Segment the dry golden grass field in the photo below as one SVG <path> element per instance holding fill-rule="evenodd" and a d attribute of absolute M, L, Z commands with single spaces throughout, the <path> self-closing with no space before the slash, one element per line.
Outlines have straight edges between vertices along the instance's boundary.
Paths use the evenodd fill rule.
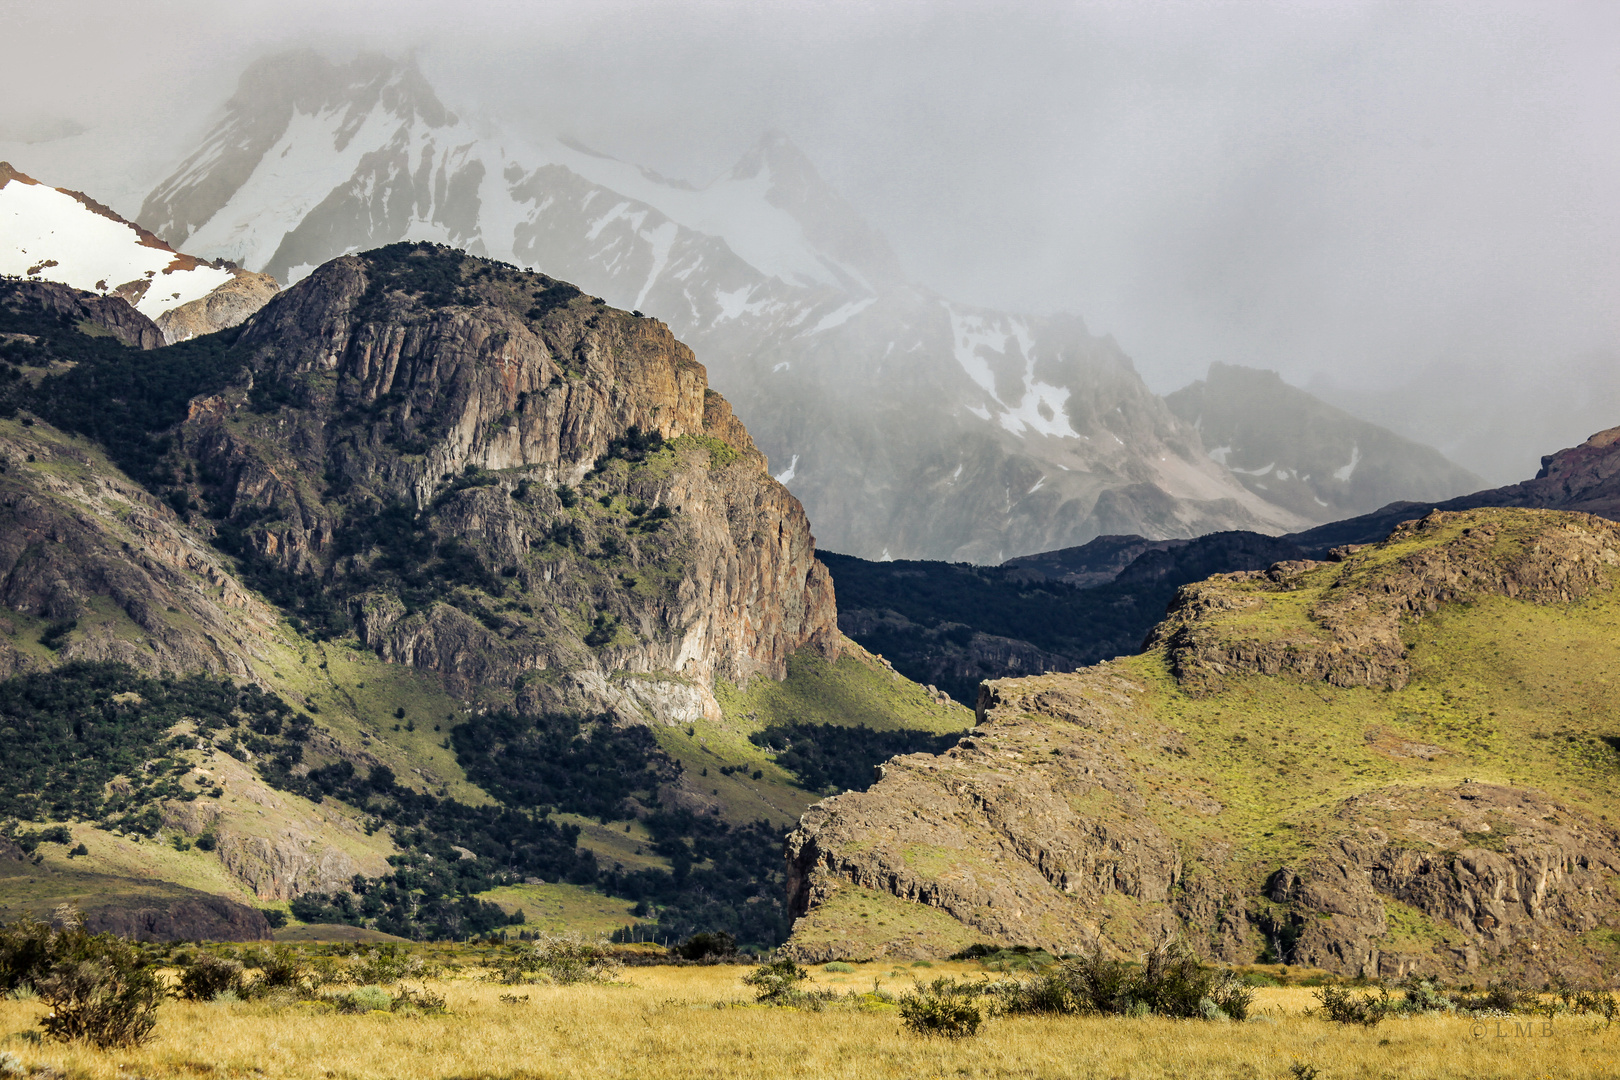
<path fill-rule="evenodd" d="M 1388 1020 L 1373 1030 L 1343 1027 L 1302 1015 L 1315 1002 L 1307 988 L 1260 989 L 1256 1003 L 1263 1016 L 1243 1023 L 1111 1018 L 1002 1018 L 989 1021 L 976 1038 L 953 1042 L 905 1034 L 894 1007 L 833 1006 L 819 1013 L 757 1006 L 741 980 L 745 966 L 624 968 L 616 985 L 509 987 L 462 978 L 428 983 L 449 1002 L 447 1015 L 339 1014 L 317 1004 L 167 1002 L 152 1041 L 137 1050 L 102 1052 L 80 1045 L 36 1041 L 30 1034 L 44 1009 L 37 1001 L 0 1000 L 0 1052 L 13 1055 L 24 1076 L 97 1078 L 364 1078 L 368 1080 L 442 1080 L 446 1078 L 772 1078 L 1117 1078 L 1422 1078 L 1596 1078 L 1620 1076 L 1620 1031 L 1586 1019 L 1486 1021 L 1431 1017 Z M 911 988 L 913 975 L 977 974 L 978 965 L 940 963 L 923 972 L 870 963 L 843 975 L 816 970 L 816 982 L 833 989 L 870 990 L 875 978 L 890 993 Z"/>

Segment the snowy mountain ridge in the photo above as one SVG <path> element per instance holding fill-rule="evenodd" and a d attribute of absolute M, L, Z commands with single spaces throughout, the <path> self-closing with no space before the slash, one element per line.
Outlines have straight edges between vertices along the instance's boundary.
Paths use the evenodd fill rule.
<path fill-rule="evenodd" d="M 908 282 L 888 242 L 833 190 L 783 134 L 769 131 L 728 171 L 700 188 L 562 139 L 536 145 L 466 121 L 444 107 L 415 66 L 368 54 L 341 65 L 306 50 L 255 62 L 203 142 L 147 198 L 138 217 L 171 244 L 295 281 L 331 257 L 404 239 L 436 241 L 564 278 L 620 307 L 657 316 L 693 348 L 811 516 L 822 546 L 859 555 L 991 561 L 1081 543 L 1106 532 L 1177 538 L 1234 527 L 1279 533 L 1315 520 L 1265 498 L 1204 452 L 1199 433 L 1146 388 L 1123 352 L 1072 316 L 1021 316 L 962 305 Z"/>

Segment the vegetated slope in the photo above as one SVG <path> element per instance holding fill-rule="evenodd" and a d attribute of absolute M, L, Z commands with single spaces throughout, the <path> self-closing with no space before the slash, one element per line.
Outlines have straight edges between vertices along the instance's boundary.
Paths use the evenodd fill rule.
<path fill-rule="evenodd" d="M 1441 500 L 1485 486 L 1481 478 L 1447 460 L 1441 453 L 1328 405 L 1302 389 L 1287 385 L 1276 372 L 1212 363 L 1206 377 L 1165 397 L 1166 404 L 1178 417 L 1197 428 L 1210 455 L 1225 464 L 1244 485 L 1262 497 L 1308 518 L 1331 519 L 1368 512 L 1396 501 Z"/>
<path fill-rule="evenodd" d="M 845 633 L 882 655 L 911 678 L 938 685 L 963 702 L 974 702 L 981 679 L 1063 670 L 1136 651 L 1181 586 L 1215 573 L 1261 569 L 1279 560 L 1325 557 L 1334 547 L 1378 542 L 1398 525 L 1437 509 L 1452 511 L 1494 506 L 1557 509 L 1620 517 L 1620 429 L 1594 434 L 1585 444 L 1546 457 L 1536 479 L 1434 503 L 1398 502 L 1369 513 L 1278 538 L 1249 532 L 1218 533 L 1192 540 L 1152 541 L 1140 536 L 1104 536 L 1084 546 L 1016 558 L 995 569 L 922 561 L 880 563 L 822 553 L 839 589 L 840 626 Z"/>
<path fill-rule="evenodd" d="M 1415 970 L 1473 977 L 1615 974 L 1620 960 L 1620 834 L 1615 831 L 1617 758 L 1609 682 L 1620 667 L 1620 526 L 1588 515 L 1497 508 L 1431 515 L 1337 561 L 1280 563 L 1267 571 L 1217 576 L 1185 589 L 1146 653 L 1075 672 L 986 684 L 977 728 L 947 755 L 896 758 L 875 787 L 813 807 L 790 842 L 796 952 L 803 957 L 919 952 L 974 938 L 1130 955 L 1167 930 L 1180 930 L 1206 955 L 1237 963 L 1268 958 L 1387 978 Z"/>
<path fill-rule="evenodd" d="M 149 232 L 128 221 L 81 193 L 46 186 L 0 161 L 0 221 L 5 242 L 0 243 L 0 275 L 62 284 L 126 302 L 155 322 L 168 342 L 183 340 L 239 324 L 278 291 L 273 276 L 249 272 L 219 260 L 211 264 L 178 252 Z"/>
<path fill-rule="evenodd" d="M 275 692 L 279 730 L 238 737 L 253 718 L 233 707 L 186 748 L 155 745 L 111 782 L 129 786 L 131 805 L 89 832 L 89 852 L 74 859 L 43 844 L 35 908 L 92 880 L 117 883 L 130 848 L 212 836 L 208 856 L 187 847 L 171 880 L 194 889 L 264 902 L 304 920 L 361 923 L 408 935 L 462 935 L 496 928 L 565 887 L 596 887 L 669 936 L 720 928 L 762 945 L 785 935 L 780 837 L 814 797 L 796 772 L 747 738 L 767 726 L 750 702 L 794 701 L 798 757 L 830 739 L 865 767 L 965 726 L 965 710 L 924 693 L 836 634 L 828 583 L 796 503 L 766 475 L 746 433 L 703 383 L 702 368 L 658 325 L 607 309 L 563 284 L 429 246 L 409 246 L 343 261 L 310 277 L 241 329 L 140 353 L 55 307 L 54 287 L 13 284 L 3 305 L 15 418 L 3 423 L 9 530 L 4 636 L 12 669 L 68 686 L 80 661 L 118 660 L 116 695 L 150 698 L 138 672 L 225 671 Z M 224 809 L 241 799 L 279 812 L 264 820 L 198 817 L 194 801 L 137 782 L 186 768 L 236 770 Z M 35 786 L 100 784 L 87 758 L 48 761 Z M 49 807 L 28 812 L 96 817 L 88 807 Z M 103 451 L 45 421 L 95 437 Z M 181 924 L 149 918 L 148 933 Z"/>
<path fill-rule="evenodd" d="M 845 634 L 883 656 L 908 678 L 938 687 L 963 704 L 977 701 L 979 683 L 986 679 L 1069 670 L 1136 651 L 1181 586 L 1217 571 L 1264 568 L 1279 560 L 1303 557 L 1303 552 L 1289 540 L 1245 532 L 1219 533 L 1163 546 L 1145 543 L 1146 551 L 1106 583 L 1088 587 L 1045 575 L 1026 559 L 995 567 L 917 561 L 873 562 L 822 552 L 819 556 L 833 574 L 839 597 L 839 625 Z"/>
<path fill-rule="evenodd" d="M 1121 532 L 1184 537 L 1231 527 L 1278 532 L 1316 522 L 1259 497 L 1204 453 L 1197 434 L 1151 393 L 1117 345 L 1072 316 L 1038 317 L 959 304 L 908 281 L 886 241 L 835 192 L 783 134 L 769 131 L 730 170 L 703 187 L 672 180 L 565 140 L 531 144 L 447 110 L 415 66 L 368 54 L 341 65 L 304 51 L 261 59 L 245 71 L 217 126 L 146 200 L 137 217 L 176 246 L 226 258 L 292 283 L 344 252 L 427 236 L 568 279 L 617 305 L 656 315 L 706 360 L 712 381 L 743 417 L 777 475 L 802 500 L 828 546 L 864 556 L 933 557 L 987 562 Z"/>

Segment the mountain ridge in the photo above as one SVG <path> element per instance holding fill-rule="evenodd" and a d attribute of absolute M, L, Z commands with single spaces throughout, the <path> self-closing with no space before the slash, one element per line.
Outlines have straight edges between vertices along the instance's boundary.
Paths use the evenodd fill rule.
<path fill-rule="evenodd" d="M 140 216 L 161 234 L 292 280 L 335 255 L 402 239 L 437 241 L 555 274 L 623 307 L 655 314 L 698 351 L 781 478 L 803 501 L 829 547 L 875 558 L 923 556 L 989 562 L 1125 531 L 1180 538 L 1234 527 L 1286 533 L 1314 521 L 1259 496 L 1205 453 L 1197 434 L 1149 392 L 1116 344 L 1091 335 L 1078 317 L 1025 317 L 949 301 L 905 281 L 891 250 L 779 132 L 769 132 L 730 169 L 703 188 L 673 181 L 566 141 L 528 146 L 474 128 L 443 108 L 417 73 L 376 56 L 342 68 L 305 52 L 284 59 L 287 72 L 320 68 L 305 90 L 268 58 L 257 64 L 202 147 L 152 193 Z"/>

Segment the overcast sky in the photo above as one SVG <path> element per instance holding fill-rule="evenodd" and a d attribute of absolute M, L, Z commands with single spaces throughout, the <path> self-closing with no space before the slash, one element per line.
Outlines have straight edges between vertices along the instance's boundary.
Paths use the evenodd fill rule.
<path fill-rule="evenodd" d="M 42 131 L 62 121 L 141 134 L 120 167 L 147 185 L 199 135 L 248 59 L 288 45 L 313 44 L 340 58 L 363 46 L 416 57 L 449 106 L 540 134 L 562 132 L 666 174 L 702 182 L 725 170 L 767 127 L 781 128 L 888 237 L 915 279 L 955 299 L 1021 310 L 1072 310 L 1120 341 L 1154 389 L 1166 391 L 1201 375 L 1212 359 L 1267 367 L 1389 422 L 1422 426 L 1398 388 L 1414 381 L 1448 397 L 1425 405 L 1437 443 L 1489 477 L 1524 477 L 1524 461 L 1620 417 L 1620 3 L 1353 3 L 550 3 L 124 0 L 96 3 L 0 1 L 0 65 L 7 73 L 0 136 Z M 1536 394 L 1540 429 L 1513 410 Z M 1556 409 L 1560 392 L 1581 408 Z"/>

